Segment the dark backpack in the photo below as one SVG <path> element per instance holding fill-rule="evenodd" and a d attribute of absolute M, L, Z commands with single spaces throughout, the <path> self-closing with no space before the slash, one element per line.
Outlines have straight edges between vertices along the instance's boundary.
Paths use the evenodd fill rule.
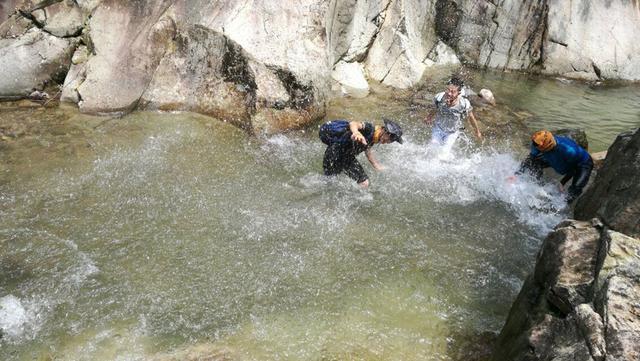
<path fill-rule="evenodd" d="M 319 134 L 321 141 L 327 145 L 336 144 L 336 143 L 343 144 L 348 144 L 351 140 L 351 132 L 349 128 L 349 121 L 345 120 L 334 120 L 324 124 L 320 127 Z"/>

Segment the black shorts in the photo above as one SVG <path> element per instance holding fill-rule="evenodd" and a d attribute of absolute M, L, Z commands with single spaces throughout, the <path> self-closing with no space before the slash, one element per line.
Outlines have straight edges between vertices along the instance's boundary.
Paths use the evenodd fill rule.
<path fill-rule="evenodd" d="M 356 160 L 356 154 L 349 145 L 333 144 L 328 146 L 324 154 L 323 165 L 324 174 L 328 176 L 336 175 L 343 172 L 358 183 L 361 183 L 369 179 L 361 164 Z"/>

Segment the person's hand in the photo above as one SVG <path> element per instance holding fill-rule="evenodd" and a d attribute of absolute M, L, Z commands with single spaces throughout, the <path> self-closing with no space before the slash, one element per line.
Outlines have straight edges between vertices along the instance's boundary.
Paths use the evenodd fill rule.
<path fill-rule="evenodd" d="M 424 123 L 427 125 L 430 125 L 434 123 L 436 116 L 436 111 L 434 110 L 429 110 L 426 115 L 424 119 Z"/>
<path fill-rule="evenodd" d="M 478 130 L 476 132 L 476 138 L 477 136 L 478 140 L 482 140 L 483 139 L 482 136 L 481 132 Z"/>
<path fill-rule="evenodd" d="M 375 166 L 376 171 L 382 171 L 386 170 L 386 167 L 381 165 L 376 165 L 378 166 Z"/>
<path fill-rule="evenodd" d="M 517 179 L 518 178 L 514 175 L 510 176 L 506 178 L 507 183 L 511 184 L 515 183 L 515 182 Z"/>
<path fill-rule="evenodd" d="M 364 145 L 367 145 L 367 142 L 364 136 L 359 132 L 353 132 L 351 136 L 351 139 Z"/>

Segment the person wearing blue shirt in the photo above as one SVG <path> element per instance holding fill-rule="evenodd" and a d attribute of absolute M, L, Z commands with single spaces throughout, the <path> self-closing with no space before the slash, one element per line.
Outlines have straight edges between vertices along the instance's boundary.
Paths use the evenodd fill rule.
<path fill-rule="evenodd" d="M 560 182 L 562 187 L 570 180 L 573 179 L 567 193 L 567 202 L 570 204 L 580 195 L 587 184 L 593 168 L 593 162 L 589 153 L 570 138 L 562 136 L 555 136 L 550 131 L 544 130 L 533 133 L 531 138 L 532 142 L 530 154 L 522 163 L 516 174 L 521 174 L 527 171 L 539 179 L 542 175 L 543 168 L 549 167 L 553 168 L 556 172 L 564 176 Z"/>

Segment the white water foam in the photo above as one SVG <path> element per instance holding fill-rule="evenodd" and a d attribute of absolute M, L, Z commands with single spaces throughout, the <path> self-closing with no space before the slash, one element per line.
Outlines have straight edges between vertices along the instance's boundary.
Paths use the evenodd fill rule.
<path fill-rule="evenodd" d="M 10 339 L 16 339 L 23 333 L 25 325 L 27 321 L 27 313 L 20 300 L 16 297 L 12 295 L 9 295 L 4 297 L 0 298 L 0 329 L 2 332 L 3 337 L 7 337 Z"/>
<path fill-rule="evenodd" d="M 51 316 L 57 306 L 66 303 L 73 303 L 78 294 L 80 289 L 88 278 L 99 272 L 98 268 L 87 254 L 79 250 L 77 244 L 72 240 L 64 239 L 46 231 L 29 233 L 29 237 L 41 237 L 51 245 L 60 244 L 62 248 L 54 247 L 50 250 L 51 258 L 45 260 L 58 263 L 61 271 L 56 272 L 58 280 L 52 282 L 44 280 L 33 283 L 44 282 L 30 293 L 28 297 L 19 298 L 12 295 L 8 295 L 0 299 L 0 331 L 3 342 L 18 343 L 36 338 Z M 45 254 L 41 256 L 42 260 L 46 258 Z M 63 261 L 66 267 L 62 267 Z M 70 265 L 65 262 L 70 261 Z"/>
<path fill-rule="evenodd" d="M 372 183 L 372 190 L 385 189 L 386 196 L 398 198 L 396 192 L 405 192 L 408 197 L 418 202 L 421 196 L 426 196 L 438 202 L 465 205 L 480 201 L 497 202 L 510 209 L 519 222 L 528 226 L 541 235 L 545 234 L 563 218 L 567 216 L 567 208 L 564 195 L 553 182 L 540 183 L 525 175 L 519 176 L 511 183 L 507 178 L 513 175 L 521 162 L 512 153 L 491 148 L 475 148 L 465 134 L 461 133 L 448 139 L 445 144 L 429 143 L 425 144 L 413 143 L 410 138 L 401 145 L 396 144 L 376 146 L 373 151 L 387 169 L 383 174 L 384 179 L 379 182 L 392 182 L 395 187 L 377 187 L 376 182 Z M 281 134 L 267 139 L 262 148 L 263 152 L 276 159 L 286 168 L 293 170 L 301 164 L 321 158 L 323 147 L 315 142 L 307 142 Z M 309 187 L 325 186 L 333 182 L 314 173 L 303 175 L 299 181 Z M 375 173 L 366 166 L 366 158 L 360 155 L 359 159 L 369 174 Z M 314 153 L 316 157 L 310 158 L 310 153 Z M 360 193 L 353 193 L 353 189 L 349 189 L 352 195 Z"/>
<path fill-rule="evenodd" d="M 2 333 L 2 341 L 12 343 L 18 343 L 26 339 L 34 339 L 42 326 L 44 319 L 44 314 L 47 314 L 51 307 L 45 300 L 34 298 L 23 300 L 12 295 L 8 295 L 0 299 L 0 329 Z"/>
<path fill-rule="evenodd" d="M 496 151 L 495 149 L 478 149 L 471 146 L 463 135 L 458 141 L 453 140 L 442 145 L 432 143 L 427 145 L 407 142 L 400 147 L 396 147 L 389 156 L 403 160 L 394 166 L 394 174 L 402 174 L 402 182 L 415 183 L 425 190 L 426 194 L 439 202 L 464 205 L 483 200 L 500 202 L 512 210 L 518 221 L 531 227 L 541 234 L 546 233 L 566 215 L 566 205 L 565 198 L 556 185 L 548 182 L 540 184 L 530 177 L 525 175 L 518 176 L 512 183 L 508 179 L 518 169 L 520 162 L 513 154 Z"/>

